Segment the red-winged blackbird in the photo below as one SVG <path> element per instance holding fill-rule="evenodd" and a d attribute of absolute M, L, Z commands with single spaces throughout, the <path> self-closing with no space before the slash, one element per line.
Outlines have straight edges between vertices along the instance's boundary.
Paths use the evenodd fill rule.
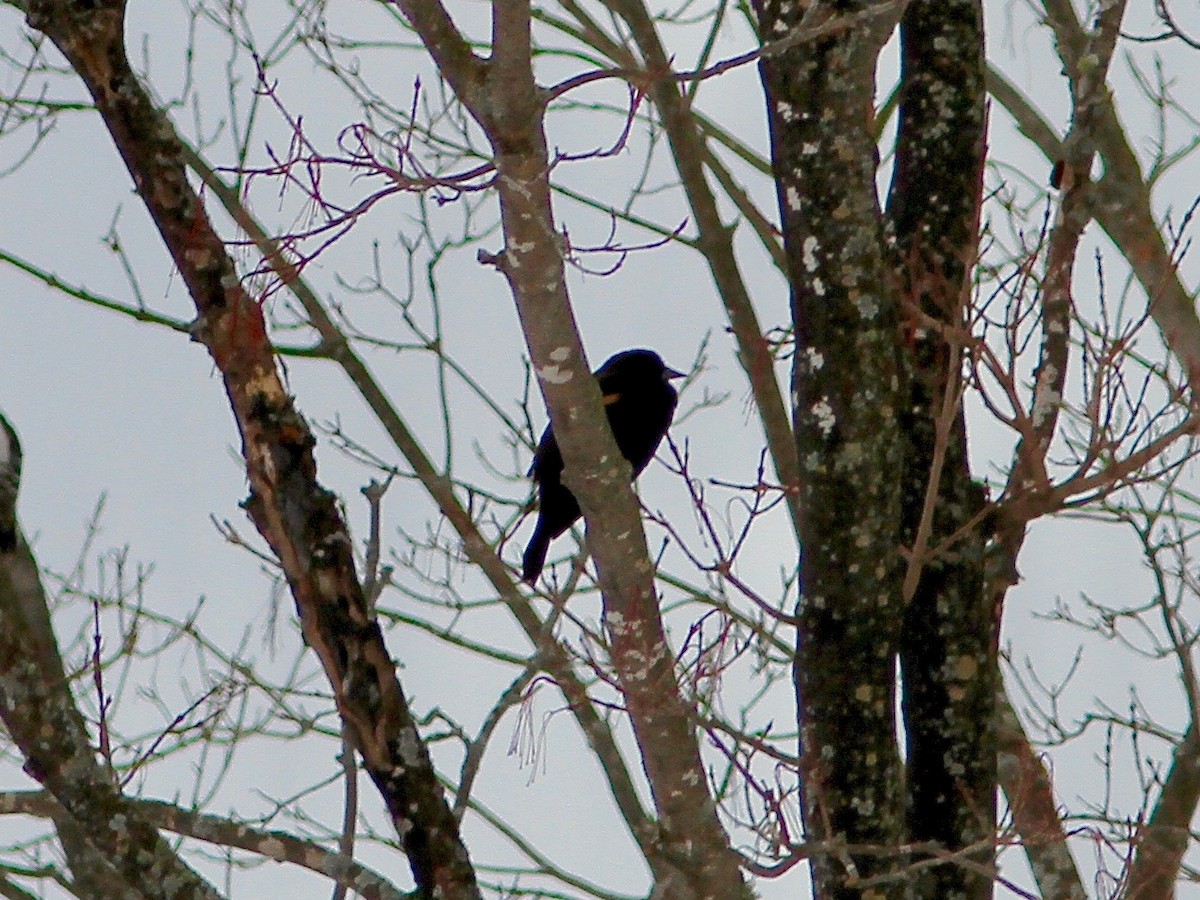
<path fill-rule="evenodd" d="M 669 381 L 685 374 L 666 367 L 658 353 L 645 349 L 632 349 L 613 355 L 594 373 L 602 392 L 610 426 L 622 455 L 632 464 L 634 479 L 648 465 L 670 424 L 677 402 L 677 394 Z M 561 481 L 564 464 L 552 427 L 548 425 L 539 442 L 529 473 L 538 485 L 539 515 L 535 529 L 523 555 L 523 581 L 533 584 L 541 572 L 550 542 L 568 529 L 581 515 L 580 507 L 570 490 Z"/>

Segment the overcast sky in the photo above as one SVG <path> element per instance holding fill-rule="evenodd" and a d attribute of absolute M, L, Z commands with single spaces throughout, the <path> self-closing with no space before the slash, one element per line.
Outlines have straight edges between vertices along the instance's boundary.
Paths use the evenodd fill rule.
<path fill-rule="evenodd" d="M 218 639 L 235 645 L 246 633 L 253 652 L 266 656 L 271 583 L 254 557 L 225 543 L 209 519 L 230 520 L 247 536 L 253 531 L 237 505 L 247 494 L 233 424 L 218 378 L 201 346 L 170 330 L 144 325 L 71 299 L 0 262 L 0 405 L 20 432 L 26 454 L 20 516 L 43 565 L 58 572 L 72 567 L 100 496 L 107 500 L 92 555 L 128 545 L 131 558 L 154 566 L 145 602 L 179 616 L 204 596 L 201 623 Z M 97 116 L 82 112 L 63 115 L 36 154 L 0 182 L 0 249 L 45 268 L 71 284 L 130 303 L 136 296 L 119 258 L 102 238 L 114 224 L 148 307 L 189 319 L 191 306 Z M 592 365 L 626 346 L 653 346 L 675 368 L 688 367 L 707 338 L 707 364 L 685 393 L 681 412 L 702 400 L 705 391 L 729 399 L 683 419 L 672 435 L 689 443 L 695 473 L 742 482 L 753 480 L 760 442 L 714 290 L 699 257 L 678 245 L 631 254 L 611 276 L 570 273 L 576 312 Z M 1100 698 L 1117 709 L 1127 708 L 1130 683 L 1168 726 L 1182 723 L 1183 701 L 1171 662 L 1148 666 L 1073 628 L 1039 618 L 1059 597 L 1077 604 L 1081 593 L 1118 607 L 1146 600 L 1151 583 L 1130 536 L 1116 527 L 1056 520 L 1036 524 L 1020 561 L 1023 582 L 1009 594 L 1003 636 L 1019 664 L 1030 657 L 1050 682 L 1068 672 L 1079 646 L 1087 648 L 1076 681 L 1063 699 L 1066 716 L 1079 716 Z M 516 719 L 507 720 L 484 765 L 480 794 L 562 862 L 597 880 L 635 856 L 598 787 L 581 787 L 592 765 L 566 715 L 547 718 L 544 753 L 535 771 L 506 753 Z M 477 262 L 475 245 L 449 251 L 438 267 L 442 324 L 449 350 L 510 414 L 519 418 L 524 385 L 523 344 L 504 280 Z M 373 244 L 394 290 L 405 293 L 409 276 L 400 243 L 417 238 L 414 200 L 401 197 L 374 210 L 306 273 L 323 297 L 344 303 L 351 319 L 397 340 L 411 340 L 395 308 L 345 290 L 371 276 Z M 474 728 L 512 675 L 410 630 L 388 637 L 406 689 L 420 710 L 442 703 Z M 1066 89 L 1044 33 L 1019 4 L 988 2 L 992 58 L 1061 126 L 1067 107 Z M 460 385 L 451 389 L 456 470 L 516 499 L 528 488 L 488 469 L 519 476 L 529 455 L 507 449 L 494 422 Z M 377 454 L 394 461 L 395 453 L 332 364 L 291 359 L 286 371 L 300 410 L 318 427 L 334 422 Z M 372 352 L 368 361 L 436 460 L 447 451 L 429 355 Z M 130 0 L 131 47 L 145 47 L 156 95 L 175 98 L 184 82 L 185 19 L 177 2 Z M 275 72 L 281 103 L 304 117 L 305 131 L 327 148 L 355 112 L 300 50 Z M 757 75 L 749 67 L 703 86 L 700 108 L 761 151 L 766 140 Z M 214 134 L 228 109 L 221 81 L 228 53 L 210 27 L 200 27 L 195 77 L 204 105 L 171 114 L 185 135 Z M 275 748 L 240 764 L 212 807 L 215 812 L 261 813 L 267 796 L 285 798 L 291 784 Z M 768 594 L 796 550 L 780 516 L 764 523 L 739 561 L 739 572 Z M 365 504 L 358 491 L 375 473 L 324 441 L 317 452 L 322 482 L 343 497 L 356 537 L 365 534 Z M 415 53 L 362 51 L 360 60 L 380 90 L 402 107 L 416 75 L 433 84 L 428 63 Z M 640 165 L 637 136 L 630 151 L 614 159 L 575 164 L 567 180 L 619 204 Z M 1076 810 L 1078 794 L 1093 796 L 1102 771 L 1092 742 L 1053 753 L 1059 795 Z M 739 237 L 748 279 L 765 322 L 784 322 L 788 304 L 784 284 L 752 241 Z M 1048 167 L 994 107 L 990 143 L 993 158 L 1044 185 Z M 551 121 L 551 142 L 566 151 L 581 152 L 612 142 L 616 123 L 570 114 Z M 972 406 L 972 457 L 979 475 L 996 479 L 1012 437 Z M 419 533 L 437 520 L 418 486 L 401 480 L 388 494 L 387 527 Z M 401 40 L 370 3 L 329 2 L 327 16 L 342 33 Z M 689 521 L 683 486 L 662 465 L 653 465 L 641 481 L 644 502 Z M 577 246 L 604 241 L 608 221 L 564 201 L 557 212 Z M 312 880 L 272 866 L 237 881 L 236 897 L 264 896 L 288 880 L 312 890 Z M 258 181 L 256 212 L 275 227 L 288 227 L 299 200 Z M 1186 209 L 1198 178 L 1190 161 L 1159 188 L 1159 208 Z M 13 9 L 0 6 L 0 45 L 18 60 L 28 57 L 27 32 Z M 266 145 L 286 147 L 286 133 L 274 110 L 263 108 L 252 159 L 263 165 Z M 478 620 L 490 639 L 521 653 L 529 651 L 504 617 L 490 614 Z M 647 198 L 642 209 L 680 225 L 687 219 L 676 192 Z M 201 681 L 203 664 L 185 659 L 178 672 L 144 669 L 166 684 Z M 1122 114 L 1129 130 L 1152 136 L 1148 105 L 1133 98 Z M 123 715 L 152 729 L 161 714 L 131 691 Z M 24 131 L 0 142 L 0 170 L 12 167 L 29 143 Z M 168 768 L 145 783 L 146 794 L 171 799 L 180 771 Z M 476 855 L 505 846 L 490 830 L 473 823 L 467 838 Z M 399 883 L 407 883 L 406 865 L 397 854 L 374 853 L 370 860 Z M 332 744 L 308 742 L 312 772 L 335 770 Z M 764 898 L 795 896 L 802 875 L 758 886 Z M 461 225 L 461 203 L 434 212 L 435 226 L 450 234 Z M 1187 80 L 1196 60 L 1177 51 L 1165 54 L 1167 70 Z M 717 57 L 747 49 L 745 29 L 734 29 L 717 45 Z M 1096 293 L 1090 251 L 1082 256 L 1076 294 Z M 414 313 L 425 326 L 433 321 L 420 267 Z M 312 807 L 336 827 L 338 794 L 331 788 Z M 0 789 L 29 788 L 30 780 L 11 766 L 0 768 Z M 1118 97 L 1131 91 L 1131 70 L 1124 56 L 1113 64 Z M 628 862 L 628 876 L 606 882 L 632 893 L 643 887 L 641 869 Z M 279 16 L 275 3 L 255 8 L 261 40 Z M 772 188 L 763 178 L 747 185 L 774 218 Z M 243 105 L 254 84 L 245 56 L 235 62 L 245 81 L 234 90 Z M 28 822 L 0 821 L 0 841 L 28 834 Z M 558 699 L 544 690 L 535 707 L 538 730 Z M 677 65 L 687 66 L 698 39 L 681 34 Z M 60 78 L 47 91 L 53 99 L 80 99 Z M 778 720 L 794 717 L 787 688 L 779 692 Z M 228 140 L 220 136 L 209 159 L 228 164 Z M 481 5 L 453 0 L 452 11 L 477 17 Z M 11 65 L 0 76 L 5 95 L 18 88 Z M 293 648 L 299 635 L 287 626 L 274 639 Z M 543 79 L 576 63 L 546 61 Z M 537 397 L 530 404 L 536 429 L 546 420 Z M 528 524 L 504 554 L 514 563 Z M 1115 268 L 1105 280 L 1115 292 L 1123 278 Z M 628 229 L 620 237 L 633 244 L 647 235 Z M 1153 49 L 1129 46 L 1144 65 Z M 1190 259 L 1183 268 L 1188 285 L 1196 283 Z M 285 299 L 277 298 L 273 310 L 286 319 Z M 336 182 L 348 200 L 357 186 Z M 481 246 L 499 249 L 495 233 Z M 495 216 L 485 201 L 479 219 Z"/>

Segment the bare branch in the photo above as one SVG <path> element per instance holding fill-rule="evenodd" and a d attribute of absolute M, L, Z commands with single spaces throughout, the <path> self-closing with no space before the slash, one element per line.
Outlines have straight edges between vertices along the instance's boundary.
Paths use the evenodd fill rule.
<path fill-rule="evenodd" d="M 479 896 L 468 857 L 376 624 L 367 607 L 354 567 L 349 537 L 333 496 L 318 484 L 312 450 L 315 441 L 279 378 L 260 308 L 242 289 L 232 262 L 186 177 L 180 143 L 129 67 L 124 49 L 124 3 L 84 8 L 68 0 L 30 3 L 29 23 L 45 32 L 69 61 L 87 87 L 190 292 L 199 316 L 192 333 L 207 346 L 222 375 L 240 433 L 252 494 L 245 507 L 286 571 L 307 641 L 316 652 L 333 687 L 340 711 L 392 816 L 419 888 L 465 898 Z"/>

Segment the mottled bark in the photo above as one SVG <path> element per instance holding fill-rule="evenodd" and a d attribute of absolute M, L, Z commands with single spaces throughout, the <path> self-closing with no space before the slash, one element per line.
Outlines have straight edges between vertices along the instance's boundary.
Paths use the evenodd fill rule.
<path fill-rule="evenodd" d="M 904 401 L 901 359 L 896 340 L 900 311 L 889 269 L 875 185 L 877 154 L 873 130 L 874 72 L 878 53 L 895 23 L 897 3 L 849 3 L 839 5 L 847 13 L 874 11 L 879 15 L 858 18 L 854 27 L 767 57 L 761 67 L 768 100 L 772 153 L 791 288 L 796 347 L 793 380 L 794 425 L 801 475 L 802 594 L 794 672 L 801 735 L 803 804 L 807 837 L 899 848 L 905 831 L 901 765 L 895 739 L 894 669 L 902 616 L 900 538 L 900 473 L 904 447 L 897 423 Z M 821 898 L 860 897 L 854 882 L 896 870 L 902 860 L 887 856 L 823 856 L 813 859 L 814 891 Z M 802 3 L 762 2 L 756 5 L 764 41 L 781 37 L 807 23 Z M 885 881 L 872 888 L 880 896 L 902 896 L 907 890 L 902 881 Z"/>
<path fill-rule="evenodd" d="M 918 897 L 990 898 L 995 822 L 997 649 L 1000 617 L 985 593 L 985 535 L 978 519 L 986 497 L 969 472 L 961 377 L 981 202 L 985 132 L 985 62 L 981 0 L 912 0 L 901 22 L 901 93 L 895 170 L 888 211 L 895 238 L 897 280 L 904 293 L 903 337 L 911 371 L 909 401 L 900 418 L 906 457 L 901 472 L 903 541 L 909 552 L 904 630 L 900 648 L 903 711 L 907 738 L 908 831 L 913 842 L 933 841 L 950 851 L 979 847 L 969 858 L 979 869 L 953 864 L 922 870 L 917 881 Z"/>
<path fill-rule="evenodd" d="M 194 336 L 205 345 L 221 373 L 241 437 L 251 494 L 245 508 L 279 561 L 294 597 L 306 640 L 319 657 L 367 770 L 381 793 L 402 842 L 420 894 L 472 899 L 479 894 L 465 847 L 395 673 L 395 667 L 361 589 L 354 567 L 350 538 L 333 495 L 319 484 L 312 449 L 316 442 L 279 377 L 260 307 L 243 289 L 233 263 L 187 178 L 180 142 L 130 68 L 123 43 L 124 5 L 123 1 L 28 0 L 21 4 L 30 26 L 47 34 L 84 82 L 197 307 Z"/>

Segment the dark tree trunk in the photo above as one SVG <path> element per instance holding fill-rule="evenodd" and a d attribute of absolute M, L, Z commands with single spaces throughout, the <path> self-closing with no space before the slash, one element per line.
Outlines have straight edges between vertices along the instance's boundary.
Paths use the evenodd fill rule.
<path fill-rule="evenodd" d="M 901 764 L 895 737 L 894 671 L 901 625 L 900 482 L 904 446 L 897 418 L 905 401 L 897 331 L 900 311 L 891 281 L 875 181 L 878 160 L 873 125 L 875 58 L 895 23 L 879 3 L 855 6 L 862 14 L 853 26 L 768 56 L 761 65 L 771 124 L 772 152 L 791 287 L 796 346 L 793 380 L 794 421 L 801 474 L 802 594 L 794 672 L 801 738 L 803 803 L 807 838 L 898 849 L 905 831 Z M 824 853 L 813 858 L 814 891 L 821 898 L 861 897 L 862 881 L 894 870 L 904 861 L 887 854 Z M 802 4 L 763 2 L 757 6 L 764 40 L 796 32 L 804 12 Z M 878 896 L 903 896 L 907 889 L 901 879 L 874 883 Z"/>
<path fill-rule="evenodd" d="M 772 39 L 797 35 L 804 5 L 762 1 L 756 6 L 767 54 L 761 68 L 769 106 L 773 159 L 791 287 L 796 353 L 793 374 L 794 423 L 801 470 L 802 594 L 795 665 L 807 837 L 873 845 L 885 853 L 817 854 L 812 865 L 817 898 L 861 897 L 869 886 L 876 896 L 983 897 L 991 893 L 990 867 L 995 815 L 996 618 L 984 597 L 983 493 L 969 475 L 960 385 L 967 305 L 977 238 L 984 136 L 983 30 L 980 0 L 923 0 L 909 4 L 903 18 L 903 82 L 895 177 L 886 220 L 877 203 L 874 74 L 878 53 L 896 23 L 888 3 L 838 3 L 848 25 L 786 49 L 770 48 Z M 969 862 L 902 871 L 910 859 L 899 852 L 906 842 L 928 842 L 951 851 L 979 845 Z M 902 664 L 908 777 L 903 778 L 894 719 L 896 657 Z"/>
<path fill-rule="evenodd" d="M 900 647 L 908 768 L 908 829 L 913 842 L 932 841 L 952 851 L 979 844 L 971 861 L 989 868 L 993 857 L 996 769 L 997 618 L 985 598 L 984 533 L 977 520 L 985 498 L 969 473 L 960 375 L 978 233 L 985 134 L 985 66 L 981 0 L 914 0 L 907 8 L 901 24 L 902 86 L 896 165 L 889 208 L 897 244 L 900 278 L 908 307 L 904 332 L 911 359 L 910 404 L 901 417 L 906 446 L 902 483 L 902 518 L 905 547 L 939 548 L 956 535 L 945 549 L 926 554 L 908 605 Z M 944 898 L 989 898 L 992 880 L 957 864 L 923 871 L 917 895 Z M 926 502 L 931 483 L 937 486 L 933 504 Z"/>

